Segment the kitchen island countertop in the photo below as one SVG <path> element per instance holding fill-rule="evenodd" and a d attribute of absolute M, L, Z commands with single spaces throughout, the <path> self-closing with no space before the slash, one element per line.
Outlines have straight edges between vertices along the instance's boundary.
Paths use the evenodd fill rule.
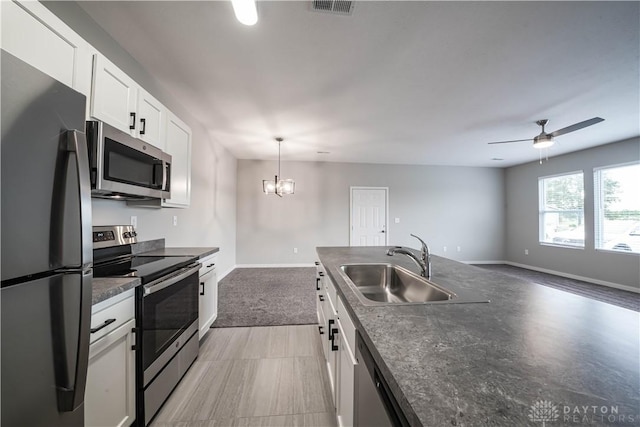
<path fill-rule="evenodd" d="M 376 262 L 399 264 L 417 273 L 417 266 L 404 255 L 386 256 L 386 247 L 317 247 L 319 259 L 336 288 L 411 425 L 449 425 L 466 426 L 489 425 L 542 425 L 539 411 L 545 404 L 556 410 L 547 421 L 556 421 L 564 425 L 606 425 L 616 422 L 620 425 L 640 425 L 640 354 L 639 349 L 640 313 L 440 257 L 433 256 L 433 282 L 445 287 L 449 284 L 474 291 L 491 300 L 487 303 L 367 307 L 362 305 L 339 271 L 340 264 Z"/>

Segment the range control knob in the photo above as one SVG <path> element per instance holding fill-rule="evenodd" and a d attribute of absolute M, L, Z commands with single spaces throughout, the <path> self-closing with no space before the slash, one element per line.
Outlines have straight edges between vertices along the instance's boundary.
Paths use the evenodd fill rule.
<path fill-rule="evenodd" d="M 124 232 L 123 234 L 123 238 L 126 238 L 124 239 L 131 237 L 130 232 Z"/>

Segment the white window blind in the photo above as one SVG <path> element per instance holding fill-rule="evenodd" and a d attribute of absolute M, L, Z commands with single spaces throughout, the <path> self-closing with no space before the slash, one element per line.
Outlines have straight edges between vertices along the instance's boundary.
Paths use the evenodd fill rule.
<path fill-rule="evenodd" d="M 584 181 L 582 172 L 575 172 L 569 174 L 539 178 L 539 241 L 543 243 L 575 247 L 584 247 L 585 236 L 584 231 Z"/>
<path fill-rule="evenodd" d="M 640 253 L 640 164 L 633 163 L 596 169 L 594 171 L 595 209 L 595 249 L 601 249 L 634 253 Z"/>

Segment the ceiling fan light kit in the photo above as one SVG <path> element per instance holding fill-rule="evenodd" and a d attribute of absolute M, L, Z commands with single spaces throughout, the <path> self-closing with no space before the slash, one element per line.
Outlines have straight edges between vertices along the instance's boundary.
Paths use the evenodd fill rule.
<path fill-rule="evenodd" d="M 488 144 L 498 144 L 518 142 L 533 141 L 533 147 L 537 149 L 542 149 L 550 147 L 555 144 L 554 138 L 568 133 L 573 132 L 604 121 L 605 120 L 599 117 L 594 117 L 594 118 L 583 121 L 549 133 L 545 133 L 545 125 L 550 121 L 547 119 L 543 119 L 536 121 L 537 125 L 541 126 L 541 133 L 532 139 L 526 139 L 505 141 L 491 142 Z"/>

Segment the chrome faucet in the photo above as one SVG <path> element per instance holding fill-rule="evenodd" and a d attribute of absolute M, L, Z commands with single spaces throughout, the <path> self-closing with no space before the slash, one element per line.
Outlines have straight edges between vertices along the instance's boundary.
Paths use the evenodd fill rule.
<path fill-rule="evenodd" d="M 425 242 L 420 238 L 416 235 L 410 234 L 413 238 L 414 237 L 420 241 L 422 246 L 421 249 L 420 258 L 416 257 L 411 250 L 399 246 L 388 249 L 387 254 L 388 256 L 392 256 L 397 253 L 407 255 L 420 267 L 421 271 L 421 276 L 428 278 L 431 278 L 431 257 L 429 248 Z"/>

